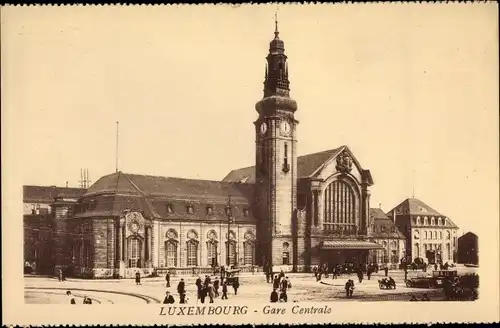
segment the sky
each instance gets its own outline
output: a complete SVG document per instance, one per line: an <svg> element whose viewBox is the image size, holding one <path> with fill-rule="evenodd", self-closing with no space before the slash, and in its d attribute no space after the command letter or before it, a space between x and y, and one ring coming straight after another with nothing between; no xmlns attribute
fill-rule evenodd
<svg viewBox="0 0 500 328"><path fill-rule="evenodd" d="M2 7L2 159L8 157L10 172L3 168L3 176L16 173L18 184L79 186L80 168L88 168L92 182L115 171L116 121L119 121L119 170L130 173L215 180L220 180L232 169L253 165L255 158L255 103L263 97L265 58L273 35L276 6L248 6L82 7ZM309 6L291 5L278 7L280 38L284 40L289 68L291 96L298 104L298 153L305 154L348 145L363 167L370 170L376 183L371 187L371 206L388 211L412 195L449 217L461 227L462 232L473 231L478 234L498 224L498 152L498 77L497 8L486 4L386 4L370 4Z"/></svg>

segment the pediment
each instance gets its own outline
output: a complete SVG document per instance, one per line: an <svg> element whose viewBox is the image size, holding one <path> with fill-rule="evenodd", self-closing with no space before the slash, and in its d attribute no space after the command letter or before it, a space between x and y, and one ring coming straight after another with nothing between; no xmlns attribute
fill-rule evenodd
<svg viewBox="0 0 500 328"><path fill-rule="evenodd" d="M360 183L365 182L372 185L371 176L369 176L369 171L363 169L359 162L350 149L346 145L340 151L336 153L331 157L321 166L314 172L313 177L317 179L325 180L332 176L336 174L348 174L354 178Z"/></svg>

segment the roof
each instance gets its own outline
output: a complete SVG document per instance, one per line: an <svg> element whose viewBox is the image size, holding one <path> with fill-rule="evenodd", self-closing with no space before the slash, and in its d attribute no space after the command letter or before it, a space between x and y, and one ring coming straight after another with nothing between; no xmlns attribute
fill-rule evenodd
<svg viewBox="0 0 500 328"><path fill-rule="evenodd" d="M372 242L360 240L333 240L329 241L324 241L321 246L322 249L332 250L339 249L369 249L367 250L374 249L379 249L384 248L380 245Z"/></svg>
<svg viewBox="0 0 500 328"><path fill-rule="evenodd" d="M297 177L300 178L309 177L314 173L327 161L341 152L346 146L336 148L297 157ZM243 181L247 183L255 183L255 166L251 166L239 169L233 170L221 181L230 182L239 182Z"/></svg>
<svg viewBox="0 0 500 328"><path fill-rule="evenodd" d="M396 210L396 214L424 215L425 216L445 216L422 201L418 199L414 198L407 198L401 203L390 211Z"/></svg>
<svg viewBox="0 0 500 328"><path fill-rule="evenodd" d="M119 172L102 177L91 186L81 201L85 206L83 211L76 211L75 217L116 216L120 216L127 210L142 212L145 217L156 218L178 221L197 221L201 222L211 221L216 222L227 221L225 208L231 194L231 199L233 218L236 223L244 223L255 224L255 219L251 213L251 205L253 198L253 185L249 184L165 177L130 174ZM192 207L192 213L188 212L188 207ZM210 206L211 212L207 211Z"/></svg>
<svg viewBox="0 0 500 328"><path fill-rule="evenodd" d="M456 228L458 227L450 218L442 214L422 201L418 199L414 198L407 198L388 213L389 216L392 216L394 211L396 215L424 216L428 216L445 217L447 221L449 226Z"/></svg>
<svg viewBox="0 0 500 328"><path fill-rule="evenodd" d="M382 209L378 208L370 208L369 213L371 219L373 219L373 228L371 237L376 238L389 238L405 239L405 237L399 230L396 226L394 222L384 213Z"/></svg>
<svg viewBox="0 0 500 328"><path fill-rule="evenodd" d="M86 189L78 188L71 188L51 186L42 186L25 185L23 188L23 202L28 203L53 203L56 197L73 198L78 198L82 196L86 191Z"/></svg>
<svg viewBox="0 0 500 328"><path fill-rule="evenodd" d="M459 240L476 239L477 241L478 237L478 236L472 232L468 232L464 234L457 239Z"/></svg>
<svg viewBox="0 0 500 328"><path fill-rule="evenodd" d="M253 197L253 185L250 184L203 180L144 175L140 175L118 172L99 178L87 191L86 196L108 193L117 194L125 194L129 195L165 197L193 199L223 199L227 200L230 194L232 199L239 200L251 201Z"/></svg>

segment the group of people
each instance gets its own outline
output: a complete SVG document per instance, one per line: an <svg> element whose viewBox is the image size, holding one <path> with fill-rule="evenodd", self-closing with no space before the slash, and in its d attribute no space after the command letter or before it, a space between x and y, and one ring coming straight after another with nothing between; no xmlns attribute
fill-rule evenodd
<svg viewBox="0 0 500 328"><path fill-rule="evenodd" d="M203 304L208 297L208 303L214 303L214 299L221 296L221 299L228 299L228 281L222 275L219 281L218 276L215 276L213 282L211 276L206 275L203 281L199 275L195 283L197 290L197 299ZM186 304L188 300L186 297L186 291L184 279L181 278L177 286L177 291L179 295L179 304ZM175 303L175 299L168 290L166 294L163 304L170 304ZM239 281L236 277L230 284L234 291L234 295L236 295L240 286ZM167 272L166 277L166 287L170 288L170 272ZM219 289L221 289L221 293L219 293Z"/></svg>
<svg viewBox="0 0 500 328"><path fill-rule="evenodd" d="M66 294L69 300L70 304L77 304L75 299L72 294L71 291L67 291ZM83 304L92 304L92 299L84 295Z"/></svg>
<svg viewBox="0 0 500 328"><path fill-rule="evenodd" d="M369 281L373 273L379 271L379 267L378 264L359 264L347 262L342 265L340 264L334 265L330 267L326 263L319 266L313 267L313 272L315 277L317 281L321 281L323 274L326 279L331 274L333 279L337 279L343 275L351 275L352 273L356 273L361 284L364 277L365 272ZM388 268L386 265L383 269L386 277L388 274Z"/></svg>
<svg viewBox="0 0 500 328"><path fill-rule="evenodd" d="M272 280L273 285L273 289L270 296L270 302L274 303L275 302L287 302L288 300L287 290L291 289L292 285L290 279L285 274L283 270L279 274L274 276ZM269 278L268 281L269 283ZM278 293L279 290L279 295Z"/></svg>

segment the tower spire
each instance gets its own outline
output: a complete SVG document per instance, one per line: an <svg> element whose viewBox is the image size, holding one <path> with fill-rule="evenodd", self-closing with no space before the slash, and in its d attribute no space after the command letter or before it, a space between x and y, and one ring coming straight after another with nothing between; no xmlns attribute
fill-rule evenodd
<svg viewBox="0 0 500 328"><path fill-rule="evenodd" d="M274 35L275 33L275 38L279 38L278 23L278 16L276 11L275 14L275 30Z"/></svg>

